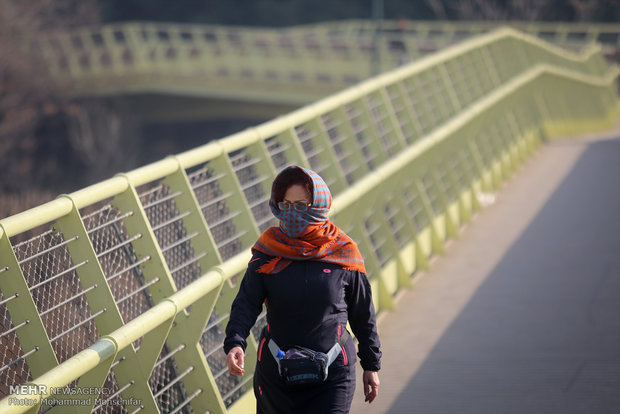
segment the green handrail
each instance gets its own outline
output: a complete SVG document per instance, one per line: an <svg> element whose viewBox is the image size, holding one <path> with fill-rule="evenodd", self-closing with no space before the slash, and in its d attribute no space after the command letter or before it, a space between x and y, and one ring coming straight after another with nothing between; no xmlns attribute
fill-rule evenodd
<svg viewBox="0 0 620 414"><path fill-rule="evenodd" d="M326 22L297 26L296 30L306 33L311 32L327 33L350 36L379 33L383 35L412 36L421 39L443 38L449 43L476 35L486 33L501 27L511 27L522 32L535 36L547 41L560 43L564 45L573 44L579 45L596 42L609 47L617 49L620 45L620 25L615 23L579 22L546 22L524 21L421 21L400 19L402 20L383 20L378 22L366 20L351 20Z"/></svg>
<svg viewBox="0 0 620 414"><path fill-rule="evenodd" d="M0 312L2 323L0 361L1 413L37 412L41 406L57 403L63 411L89 412L122 403L128 412L177 412L190 405L197 412L243 413L253 404L251 381L259 331L266 321L263 313L248 340L245 378L228 376L221 348L223 329L252 245L260 232L275 222L266 206L275 172L293 163L314 169L327 180L334 195L332 219L357 241L365 258L378 312L394 308L394 294L411 285L411 274L428 266L428 257L443 252L445 240L457 236L461 225L481 206L480 199L494 190L546 139L607 128L620 116L616 93L618 69L607 65L598 46L577 55L510 29L502 29L468 41L376 77L282 117L206 145L123 174L0 221Z"/></svg>

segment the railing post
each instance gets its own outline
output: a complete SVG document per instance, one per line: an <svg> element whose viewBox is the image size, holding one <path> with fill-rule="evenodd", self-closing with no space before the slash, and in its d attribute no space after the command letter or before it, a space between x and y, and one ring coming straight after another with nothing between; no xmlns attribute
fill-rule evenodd
<svg viewBox="0 0 620 414"><path fill-rule="evenodd" d="M16 364L20 364L24 359L32 378L38 377L58 364L55 353L35 303L31 295L30 290L10 242L9 236L0 223L0 289L2 296L0 307L4 306L9 310L11 326L3 325L9 322L6 318L2 320L3 326L3 336L14 335L19 339L13 342L17 349L12 349L7 346L2 353L10 351L12 361L3 361L1 368L0 375L9 375L6 371Z"/></svg>

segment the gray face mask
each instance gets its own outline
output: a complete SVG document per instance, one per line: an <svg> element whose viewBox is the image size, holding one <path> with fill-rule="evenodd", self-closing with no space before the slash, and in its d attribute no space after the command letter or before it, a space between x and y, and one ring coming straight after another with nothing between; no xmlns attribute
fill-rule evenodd
<svg viewBox="0 0 620 414"><path fill-rule="evenodd" d="M294 238L300 235L311 223L307 216L307 212L303 211L299 211L292 209L282 211L281 209L276 217L280 220L279 228L289 237Z"/></svg>

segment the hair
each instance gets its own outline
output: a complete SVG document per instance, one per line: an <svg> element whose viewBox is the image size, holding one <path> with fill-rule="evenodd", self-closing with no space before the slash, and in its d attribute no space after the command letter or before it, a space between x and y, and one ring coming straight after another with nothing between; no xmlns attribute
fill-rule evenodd
<svg viewBox="0 0 620 414"><path fill-rule="evenodd" d="M310 197L310 201L312 204L313 187L312 180L308 177L304 171L298 168L291 168L283 171L278 175L273 185L273 191L275 199L275 202L283 201L286 191L293 185L300 185L306 188Z"/></svg>

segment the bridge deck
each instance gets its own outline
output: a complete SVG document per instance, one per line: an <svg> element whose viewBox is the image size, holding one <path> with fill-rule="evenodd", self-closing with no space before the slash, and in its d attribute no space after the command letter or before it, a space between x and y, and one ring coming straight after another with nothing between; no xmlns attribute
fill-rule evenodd
<svg viewBox="0 0 620 414"><path fill-rule="evenodd" d="M372 405L364 404L360 376L351 413L477 413L620 413L620 132L617 128L612 135L553 142L546 145L506 183L493 204L487 207L448 249L448 254L435 260L430 271L418 277L414 288L401 296L396 310L381 321L380 328L384 354L380 396Z"/></svg>

